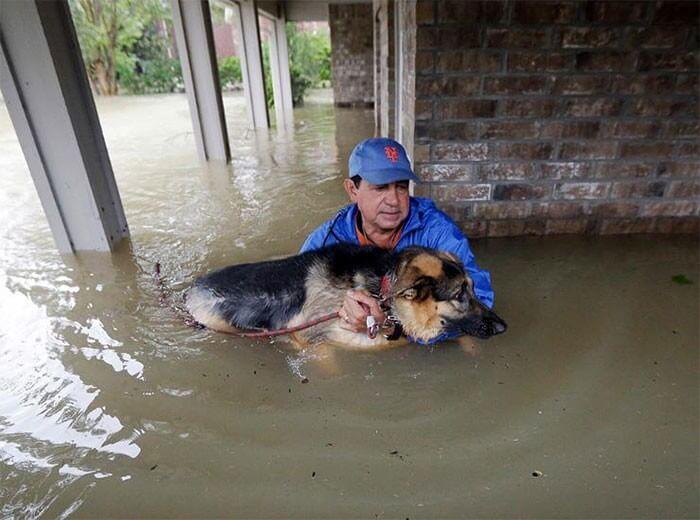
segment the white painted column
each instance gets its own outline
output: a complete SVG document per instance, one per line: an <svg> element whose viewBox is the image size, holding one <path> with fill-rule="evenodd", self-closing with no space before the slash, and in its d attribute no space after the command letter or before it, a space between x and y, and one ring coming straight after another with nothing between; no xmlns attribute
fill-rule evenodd
<svg viewBox="0 0 700 520"><path fill-rule="evenodd" d="M59 251L68 253L78 250L111 251L122 238L128 237L128 228L85 70L67 2L63 0L57 1L26 0L11 2L3 1L0 10L0 87Z"/></svg>
<svg viewBox="0 0 700 520"><path fill-rule="evenodd" d="M212 160L228 162L230 158L230 151L218 75L218 69L212 31L210 10L208 0L171 0L173 16L173 25L193 126L196 144L200 158L204 162Z"/></svg>
<svg viewBox="0 0 700 520"><path fill-rule="evenodd" d="M269 122L264 85L262 56L257 8L255 0L238 0L237 4L239 8L238 25L237 29L241 37L241 64L243 84L250 118L251 126L255 128L269 128Z"/></svg>
<svg viewBox="0 0 700 520"><path fill-rule="evenodd" d="M374 36L375 74L374 78L375 90L375 134L384 137L389 136L389 38L388 15L389 4L388 0L373 0L373 8L374 18L373 22Z"/></svg>
<svg viewBox="0 0 700 520"><path fill-rule="evenodd" d="M274 29L271 34L270 49L270 60L276 120L278 127L293 125L293 104L289 66L289 57L286 33L285 27L286 21L284 10L284 6L279 3L277 5L277 16L273 19Z"/></svg>

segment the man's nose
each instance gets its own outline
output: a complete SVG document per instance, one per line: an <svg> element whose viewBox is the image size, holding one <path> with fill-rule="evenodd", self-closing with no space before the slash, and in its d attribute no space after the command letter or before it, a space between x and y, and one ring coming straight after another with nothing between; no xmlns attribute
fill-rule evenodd
<svg viewBox="0 0 700 520"><path fill-rule="evenodd" d="M394 205L398 205L398 194L397 189L395 185L392 185L387 188L384 200L387 204Z"/></svg>

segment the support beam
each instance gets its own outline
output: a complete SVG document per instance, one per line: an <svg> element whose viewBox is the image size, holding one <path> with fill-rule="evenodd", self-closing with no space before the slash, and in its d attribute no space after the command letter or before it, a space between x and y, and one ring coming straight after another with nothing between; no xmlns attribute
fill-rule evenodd
<svg viewBox="0 0 700 520"><path fill-rule="evenodd" d="M396 22L397 37L395 50L396 56L396 94L395 98L396 116L396 140L402 143L410 158L414 161L415 100L415 70L416 48L416 0L396 0L394 13ZM410 189L412 195L414 187L412 182Z"/></svg>
<svg viewBox="0 0 700 520"><path fill-rule="evenodd" d="M277 127L289 126L293 125L293 104L289 66L289 57L285 25L286 23L283 4L277 3L277 16L272 18L274 29L271 34L270 49L270 61L274 102Z"/></svg>
<svg viewBox="0 0 700 520"><path fill-rule="evenodd" d="M373 0L373 12L375 71L375 134L379 136L389 136L390 132L389 123L389 29L388 18L389 0Z"/></svg>
<svg viewBox="0 0 700 520"><path fill-rule="evenodd" d="M72 21L67 1L24 0L15 2L3 2L0 12L0 87L57 246L61 252L69 253L78 250L111 251L122 238L128 237L127 225Z"/></svg>
<svg viewBox="0 0 700 520"><path fill-rule="evenodd" d="M205 162L212 160L228 162L230 158L230 151L219 82L210 11L208 0L171 0L173 15L173 26L184 79L197 148L201 160Z"/></svg>
<svg viewBox="0 0 700 520"><path fill-rule="evenodd" d="M251 124L255 128L269 128L269 120L266 103L260 34L258 21L257 8L255 0L238 0L239 13L237 30L241 37L241 65L244 88Z"/></svg>

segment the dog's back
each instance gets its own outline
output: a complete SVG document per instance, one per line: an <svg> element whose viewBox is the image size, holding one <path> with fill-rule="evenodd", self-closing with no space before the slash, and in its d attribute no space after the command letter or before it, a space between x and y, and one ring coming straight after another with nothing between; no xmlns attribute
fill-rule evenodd
<svg viewBox="0 0 700 520"><path fill-rule="evenodd" d="M329 292L333 289L344 291L365 282L376 283L390 266L390 254L378 248L364 247L348 244L338 244L279 260L235 265L224 268L197 279L186 295L186 303L188 310L199 323L216 330L229 331L240 329L278 329L285 326L300 313L309 296L311 285L317 293L326 289L317 285L326 285ZM363 280L357 279L359 272Z"/></svg>

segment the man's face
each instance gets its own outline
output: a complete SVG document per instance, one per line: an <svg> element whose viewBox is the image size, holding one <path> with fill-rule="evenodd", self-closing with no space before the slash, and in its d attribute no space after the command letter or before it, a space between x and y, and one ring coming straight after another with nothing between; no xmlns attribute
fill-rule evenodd
<svg viewBox="0 0 700 520"><path fill-rule="evenodd" d="M357 188L351 179L345 179L344 186L351 200L357 204L363 218L363 227L374 227L384 231L390 231L395 229L407 218L409 210L409 180L383 185L373 185L363 179Z"/></svg>

